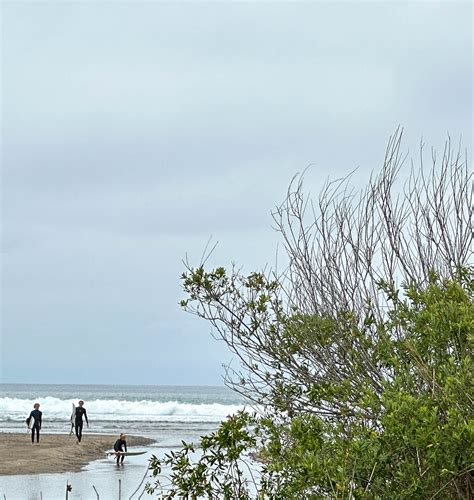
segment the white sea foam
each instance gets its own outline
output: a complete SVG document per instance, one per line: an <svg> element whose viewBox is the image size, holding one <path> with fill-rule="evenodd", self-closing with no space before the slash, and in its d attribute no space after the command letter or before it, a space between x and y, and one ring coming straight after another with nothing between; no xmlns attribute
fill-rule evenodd
<svg viewBox="0 0 474 500"><path fill-rule="evenodd" d="M172 421L181 422L219 422L244 407L238 405L226 405L215 403L195 404L172 401L161 402L148 400L136 401L109 399L105 400L87 400L85 405L90 420L101 421L126 421L149 422ZM35 402L39 402L43 413L43 419L51 421L68 421L71 413L71 403L77 404L77 400L65 400L49 396L34 400L5 397L0 398L0 421L23 421L32 409Z"/></svg>

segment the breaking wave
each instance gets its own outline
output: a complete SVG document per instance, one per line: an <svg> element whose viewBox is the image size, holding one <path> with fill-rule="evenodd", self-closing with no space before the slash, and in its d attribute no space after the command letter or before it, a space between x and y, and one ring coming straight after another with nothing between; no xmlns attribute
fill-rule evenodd
<svg viewBox="0 0 474 500"><path fill-rule="evenodd" d="M204 403L200 404L171 401L162 402L149 400L135 401L112 399L97 399L84 402L90 421L166 422L219 422L228 416L242 409L243 405L227 405L216 403ZM23 421L32 409L35 402L40 403L44 421L69 421L73 402L77 404L77 400L65 400L49 396L35 400L5 397L0 398L0 421Z"/></svg>

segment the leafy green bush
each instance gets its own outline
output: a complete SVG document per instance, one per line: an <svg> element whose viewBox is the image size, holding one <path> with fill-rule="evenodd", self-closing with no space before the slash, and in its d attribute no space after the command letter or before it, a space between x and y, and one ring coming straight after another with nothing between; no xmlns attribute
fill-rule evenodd
<svg viewBox="0 0 474 500"><path fill-rule="evenodd" d="M473 348L474 330L473 222L470 193L473 175L459 152L453 152L448 141L440 160L433 151L431 171L412 169L403 189L395 184L406 157L400 152L401 130L389 141L382 170L358 196L348 188L348 179L327 184L315 204L303 193L301 180L291 185L285 202L272 214L288 255L288 268L283 275L256 272L246 275L235 270L194 268L188 266L182 278L187 298L181 303L184 309L212 323L216 337L224 341L240 363L237 368L227 367L226 383L244 396L257 415L241 413L223 423L217 432L201 439L199 454L193 455L195 447L185 444L182 450L150 463L157 480L149 489L165 498L226 498L231 499L370 498L474 498ZM168 485L159 477L164 466L172 468ZM252 449L259 460L247 468Z"/></svg>
<svg viewBox="0 0 474 500"><path fill-rule="evenodd" d="M196 449L188 444L178 453L172 453L163 460L153 459L151 466L157 476L163 465L172 467L171 487L163 497L246 499L253 494L272 499L310 498L469 498L473 491L474 450L473 387L474 277L472 271L465 269L458 272L458 280L441 280L435 275L425 288L413 283L396 294L384 289L393 299L386 321L380 324L365 321L366 328L358 331L353 324L345 334L367 347L373 369L371 374L360 372L355 379L299 388L298 398L307 397L307 411L286 412L282 402L290 399L293 389L286 387L284 378L274 389L273 398L279 403L266 407L264 417L240 413L224 422L217 432L201 439L201 457L193 465L189 455ZM282 320L295 338L319 337L325 343L332 342L327 320L298 315ZM248 475L244 474L247 452L257 447L260 478L251 490ZM328 417L315 411L322 406L339 409L339 416L333 413ZM381 390L370 387L373 373L379 374ZM301 331L295 327L296 319Z"/></svg>

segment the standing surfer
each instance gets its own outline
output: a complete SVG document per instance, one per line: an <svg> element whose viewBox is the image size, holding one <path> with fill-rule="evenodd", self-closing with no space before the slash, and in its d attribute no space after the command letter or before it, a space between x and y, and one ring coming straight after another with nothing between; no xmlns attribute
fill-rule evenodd
<svg viewBox="0 0 474 500"><path fill-rule="evenodd" d="M75 421L74 423L76 436L77 438L77 443L80 443L82 438L83 420L84 416L88 427L89 427L89 424L86 410L83 406L85 401L80 400L78 403L78 407L76 407L75 412Z"/></svg>
<svg viewBox="0 0 474 500"><path fill-rule="evenodd" d="M121 433L118 440L115 442L114 446L114 450L116 453L116 457L117 465L120 465L121 462L122 464L124 460L124 456L122 453L127 451L126 435L122 433Z"/></svg>
<svg viewBox="0 0 474 500"><path fill-rule="evenodd" d="M39 403L35 403L33 407L35 409L31 411L26 423L30 424L31 419L34 419L34 423L31 427L31 436L32 444L34 444L34 438L36 432L36 442L39 443L39 439L40 431L42 424L42 413L39 409L40 405Z"/></svg>

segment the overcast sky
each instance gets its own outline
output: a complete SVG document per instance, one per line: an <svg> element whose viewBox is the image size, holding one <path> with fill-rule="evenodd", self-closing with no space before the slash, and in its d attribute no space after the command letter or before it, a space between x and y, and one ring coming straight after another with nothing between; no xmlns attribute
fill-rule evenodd
<svg viewBox="0 0 474 500"><path fill-rule="evenodd" d="M305 180L307 189L316 194L329 175L333 179L359 167L354 182L364 182L381 164L386 142L399 123L406 128L404 147L415 154L420 140L441 148L447 133L472 150L472 6L470 2L418 3L290 3L249 2L245 3L73 2L2 2L2 283L1 382L91 383L221 384L222 364L232 359L224 347L210 336L210 326L180 310L182 261L186 254L196 265L210 236L219 243L210 264L230 265L234 261L248 272L274 262L278 236L271 228L271 209L282 201L292 176L312 163Z"/></svg>

